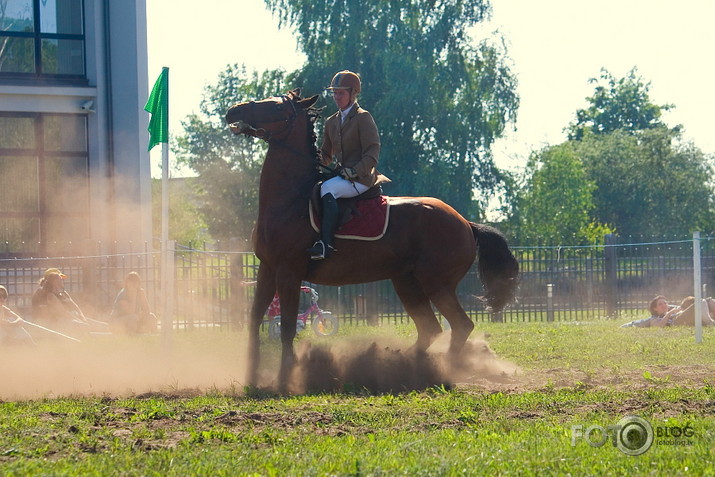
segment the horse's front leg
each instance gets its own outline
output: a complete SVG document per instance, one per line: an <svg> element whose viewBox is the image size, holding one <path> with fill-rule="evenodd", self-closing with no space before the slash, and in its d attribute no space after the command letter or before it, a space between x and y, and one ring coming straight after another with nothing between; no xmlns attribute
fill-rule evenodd
<svg viewBox="0 0 715 477"><path fill-rule="evenodd" d="M275 294L276 289L275 284L275 276L262 262L259 267L256 288L256 292L252 306L249 325L247 381L248 385L253 386L257 385L258 368L260 361L260 349L259 332L263 317Z"/></svg>
<svg viewBox="0 0 715 477"><path fill-rule="evenodd" d="M282 284L279 279L278 290L281 303L281 340L282 348L281 363L278 381L279 388L283 392L287 390L291 375L295 365L296 359L294 348L294 341L296 334L297 317L300 295L300 280L287 280Z"/></svg>

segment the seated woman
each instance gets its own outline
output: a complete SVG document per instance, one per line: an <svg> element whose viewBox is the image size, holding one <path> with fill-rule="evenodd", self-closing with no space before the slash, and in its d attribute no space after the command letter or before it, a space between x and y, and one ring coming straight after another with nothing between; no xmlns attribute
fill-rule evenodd
<svg viewBox="0 0 715 477"><path fill-rule="evenodd" d="M124 282L124 286L118 294L115 300L110 319L110 327L113 332L129 334L151 333L157 331L157 319L155 315L150 312L149 303L145 291L141 286L141 280L139 274L135 272L131 272L126 275Z"/></svg>
<svg viewBox="0 0 715 477"><path fill-rule="evenodd" d="M6 303L9 295L7 290L4 286L0 285L0 345L11 344L20 344L24 345L35 346L35 343L30 335L23 327L24 320L7 307Z"/></svg>
<svg viewBox="0 0 715 477"><path fill-rule="evenodd" d="M70 333L85 333L91 331L107 331L107 323L87 318L79 307L64 288L64 276L59 270L50 268L46 271L39 284L39 288L35 291L32 297L32 312L33 320L50 328L64 330Z"/></svg>

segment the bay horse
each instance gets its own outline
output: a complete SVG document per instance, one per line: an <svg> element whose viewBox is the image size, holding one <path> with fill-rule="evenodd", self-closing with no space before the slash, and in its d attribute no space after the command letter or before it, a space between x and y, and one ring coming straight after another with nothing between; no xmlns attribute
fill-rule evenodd
<svg viewBox="0 0 715 477"><path fill-rule="evenodd" d="M415 324L418 335L414 348L424 352L442 330L431 304L445 317L451 327L449 354L455 357L459 354L474 326L457 299L456 288L478 255L478 275L486 290L483 299L490 310L497 312L513 300L518 279L518 264L501 233L492 227L469 222L451 207L438 199L426 197L390 197L390 223L381 239L374 241L335 239L336 251L326 260L312 261L306 250L315 242L316 235L309 222L308 205L311 191L319 179L318 154L314 124L321 111L313 107L319 96L302 98L298 88L282 96L236 104L229 109L225 118L232 132L260 138L268 142L268 149L260 176L258 217L253 233L254 251L260 260L255 297L250 314L248 350L248 384L256 385L259 360L259 330L263 317L277 290L282 306L280 385L285 387L296 360L293 344L295 338L301 281L334 286L390 279L401 302Z"/></svg>

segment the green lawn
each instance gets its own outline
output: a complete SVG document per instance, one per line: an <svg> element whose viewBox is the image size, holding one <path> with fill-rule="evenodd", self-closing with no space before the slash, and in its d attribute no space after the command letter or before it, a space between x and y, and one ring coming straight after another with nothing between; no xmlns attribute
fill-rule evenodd
<svg viewBox="0 0 715 477"><path fill-rule="evenodd" d="M64 346L53 347L54 360L36 364L23 353L1 352L5 368L0 373L0 475L281 475L715 475L711 460L715 447L715 330L706 329L703 343L695 344L692 329L622 329L613 321L596 321L582 324L479 324L474 338L483 333L495 356L484 354L507 371L486 373L466 355L462 365L475 366L472 373L461 373L454 387L437 385L417 390L376 394L346 381L339 392L279 396L267 389L243 389L237 364L242 358L242 337L226 333L200 332L175 335L171 348L172 367L165 366L166 349L158 338L83 342L80 349ZM339 337L328 340L333 346L378 341L380 351L414 339L413 326L343 328ZM627 455L612 444L613 427L630 415L643 417L653 428L654 444L640 456ZM52 380L41 369L45 368L76 384L66 393L48 391L38 381L33 387L19 378ZM277 344L265 343L264 371L268 373L276 362ZM299 342L323 343L305 332ZM376 371L396 376L393 363ZM24 389L28 396L12 396L12 386Z"/></svg>

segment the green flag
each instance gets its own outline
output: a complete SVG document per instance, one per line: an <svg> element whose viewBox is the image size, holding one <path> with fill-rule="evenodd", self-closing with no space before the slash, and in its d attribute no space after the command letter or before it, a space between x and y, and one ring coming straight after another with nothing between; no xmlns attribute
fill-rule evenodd
<svg viewBox="0 0 715 477"><path fill-rule="evenodd" d="M151 114L148 129L150 136L148 150L151 150L157 143L168 143L168 82L169 70L167 67L163 67L161 74L155 83L144 109Z"/></svg>

